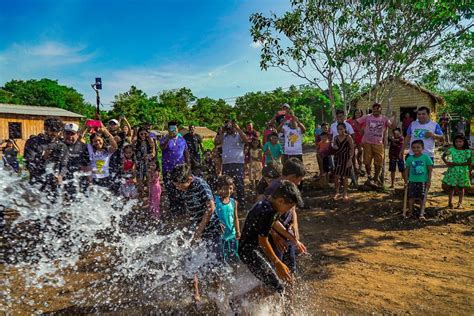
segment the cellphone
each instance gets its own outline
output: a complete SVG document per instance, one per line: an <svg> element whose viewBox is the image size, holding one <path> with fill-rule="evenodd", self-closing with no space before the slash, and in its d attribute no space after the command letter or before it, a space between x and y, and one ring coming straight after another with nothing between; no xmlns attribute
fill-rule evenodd
<svg viewBox="0 0 474 316"><path fill-rule="evenodd" d="M103 125L101 121L99 120L87 120L86 122L86 126L89 127L99 128Z"/></svg>

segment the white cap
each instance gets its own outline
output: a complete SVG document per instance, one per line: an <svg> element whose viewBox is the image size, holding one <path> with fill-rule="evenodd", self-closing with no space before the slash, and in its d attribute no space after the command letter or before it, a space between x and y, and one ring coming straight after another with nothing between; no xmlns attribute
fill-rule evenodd
<svg viewBox="0 0 474 316"><path fill-rule="evenodd" d="M111 123L115 123L113 124L119 125L119 121L115 119L111 119L111 121L110 119L108 123L110 124Z"/></svg>
<svg viewBox="0 0 474 316"><path fill-rule="evenodd" d="M286 103L284 103L280 106L283 107L290 108L290 105Z"/></svg>
<svg viewBox="0 0 474 316"><path fill-rule="evenodd" d="M77 133L79 129L78 125L74 123L66 123L64 126L64 131L68 132L72 132Z"/></svg>

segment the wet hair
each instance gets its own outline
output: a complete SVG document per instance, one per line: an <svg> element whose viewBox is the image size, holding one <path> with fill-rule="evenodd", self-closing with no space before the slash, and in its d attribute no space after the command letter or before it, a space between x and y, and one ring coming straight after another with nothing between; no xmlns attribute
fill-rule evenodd
<svg viewBox="0 0 474 316"><path fill-rule="evenodd" d="M284 163L282 170L282 175L285 176L291 176L291 175L299 177L304 177L306 173L306 171L303 162L297 158L294 157L289 159Z"/></svg>
<svg viewBox="0 0 474 316"><path fill-rule="evenodd" d="M178 126L178 122L176 121L169 121L167 125L168 127L173 126Z"/></svg>
<svg viewBox="0 0 474 316"><path fill-rule="evenodd" d="M278 186L272 194L271 197L274 199L281 198L283 199L285 203L299 205L297 206L302 206L303 204L301 194L296 185L290 181L286 180L281 180Z"/></svg>
<svg viewBox="0 0 474 316"><path fill-rule="evenodd" d="M344 111L339 109L340 110L336 110L336 116L342 114L344 115L345 114Z"/></svg>
<svg viewBox="0 0 474 316"><path fill-rule="evenodd" d="M170 173L170 177L173 183L185 183L188 181L192 174L191 172L191 168L186 164L179 164L174 167Z"/></svg>
<svg viewBox="0 0 474 316"><path fill-rule="evenodd" d="M394 128L393 131L393 132L397 131L401 133L401 129L397 127L398 128Z"/></svg>
<svg viewBox="0 0 474 316"><path fill-rule="evenodd" d="M424 144L423 140L416 140L412 142L411 146L413 146L415 144L419 144L423 147L421 148L424 148Z"/></svg>
<svg viewBox="0 0 474 316"><path fill-rule="evenodd" d="M425 106L421 106L421 107L417 109L417 112L422 111L426 111L428 115L430 114L430 110L429 108Z"/></svg>
<svg viewBox="0 0 474 316"><path fill-rule="evenodd" d="M329 124L325 122L326 123L323 123L322 122L321 127L328 126L329 126Z"/></svg>
<svg viewBox="0 0 474 316"><path fill-rule="evenodd" d="M222 175L218 177L217 182L217 188L221 188L225 186L229 186L234 185L234 181L233 181L232 177L231 177L227 175Z"/></svg>
<svg viewBox="0 0 474 316"><path fill-rule="evenodd" d="M455 143L457 139L461 139L463 140L463 144L462 149L470 149L469 144L465 136L461 134L458 134L454 136L453 141L453 147L456 148Z"/></svg>
<svg viewBox="0 0 474 316"><path fill-rule="evenodd" d="M46 118L44 122L44 127L45 129L53 131L58 132L63 130L64 124L60 119L52 117L48 118Z"/></svg>

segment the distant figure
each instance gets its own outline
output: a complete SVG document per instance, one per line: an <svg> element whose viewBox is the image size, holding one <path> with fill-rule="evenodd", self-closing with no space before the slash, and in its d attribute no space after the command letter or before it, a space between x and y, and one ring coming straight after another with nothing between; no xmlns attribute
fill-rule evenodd
<svg viewBox="0 0 474 316"><path fill-rule="evenodd" d="M460 119L456 125L458 135L459 134L465 136L466 133L465 133L467 125L467 122L464 117L460 117Z"/></svg>
<svg viewBox="0 0 474 316"><path fill-rule="evenodd" d="M161 214L160 211L161 195L162 191L160 181L160 170L157 164L156 160L152 160L149 164L148 169L148 174L147 178L148 182L148 199L150 212L151 216L155 218L155 219L159 219Z"/></svg>
<svg viewBox="0 0 474 316"><path fill-rule="evenodd" d="M453 208L452 200L456 189L459 193L459 200L456 208L462 208L463 197L465 188L469 188L471 184L469 172L472 162L472 152L467 141L463 135L456 135L453 140L453 147L451 147L443 154L442 159L448 167L443 179L442 182L449 187L449 197L448 208Z"/></svg>
<svg viewBox="0 0 474 316"><path fill-rule="evenodd" d="M406 112L404 117L402 121L402 128L403 136L405 137L407 135L407 131L410 125L413 121L413 119L410 114L410 113Z"/></svg>
<svg viewBox="0 0 474 316"><path fill-rule="evenodd" d="M389 145L390 143L389 150L389 170L391 174L391 188L394 188L394 184L396 171L398 165L398 169L404 179L404 172L405 168L404 159L400 157L400 152L403 148L404 138L401 134L400 128L395 128L393 131L393 136L389 137Z"/></svg>
<svg viewBox="0 0 474 316"><path fill-rule="evenodd" d="M450 118L447 112L443 112L442 116L439 121L439 124L443 132L444 136L444 141L447 143L449 143L450 135Z"/></svg>
<svg viewBox="0 0 474 316"><path fill-rule="evenodd" d="M19 152L20 151L18 146L14 140L12 139L8 139L7 141L6 139L6 144L2 151L3 151L3 156L2 158L5 170L6 169L11 169L14 171L18 173L20 171L18 159L17 157Z"/></svg>
<svg viewBox="0 0 474 316"><path fill-rule="evenodd" d="M195 133L195 126L190 124L188 128L188 132L183 137L187 144L189 153L192 172L196 175L200 175L201 160L201 156L204 150L202 143L202 137L198 134Z"/></svg>

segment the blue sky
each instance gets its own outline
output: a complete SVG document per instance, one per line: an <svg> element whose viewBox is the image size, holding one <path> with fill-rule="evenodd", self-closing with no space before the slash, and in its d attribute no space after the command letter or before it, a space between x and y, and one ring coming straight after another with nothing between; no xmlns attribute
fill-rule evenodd
<svg viewBox="0 0 474 316"><path fill-rule="evenodd" d="M249 31L249 15L254 12L282 12L289 7L289 0L208 0L116 1L108 0L57 0L53 1L45 0L16 1L1 0L0 23L3 29L0 33L0 86L12 79L39 79L45 77L58 80L62 84L72 86L82 93L88 101L93 102L94 94L90 86L96 76L103 77L102 103L110 104L115 94L125 91L134 84L152 96L162 90L189 86L198 97L228 98L242 95L249 91L266 90L302 83L299 79L277 69L263 72L259 69L259 46L252 42Z"/></svg>

